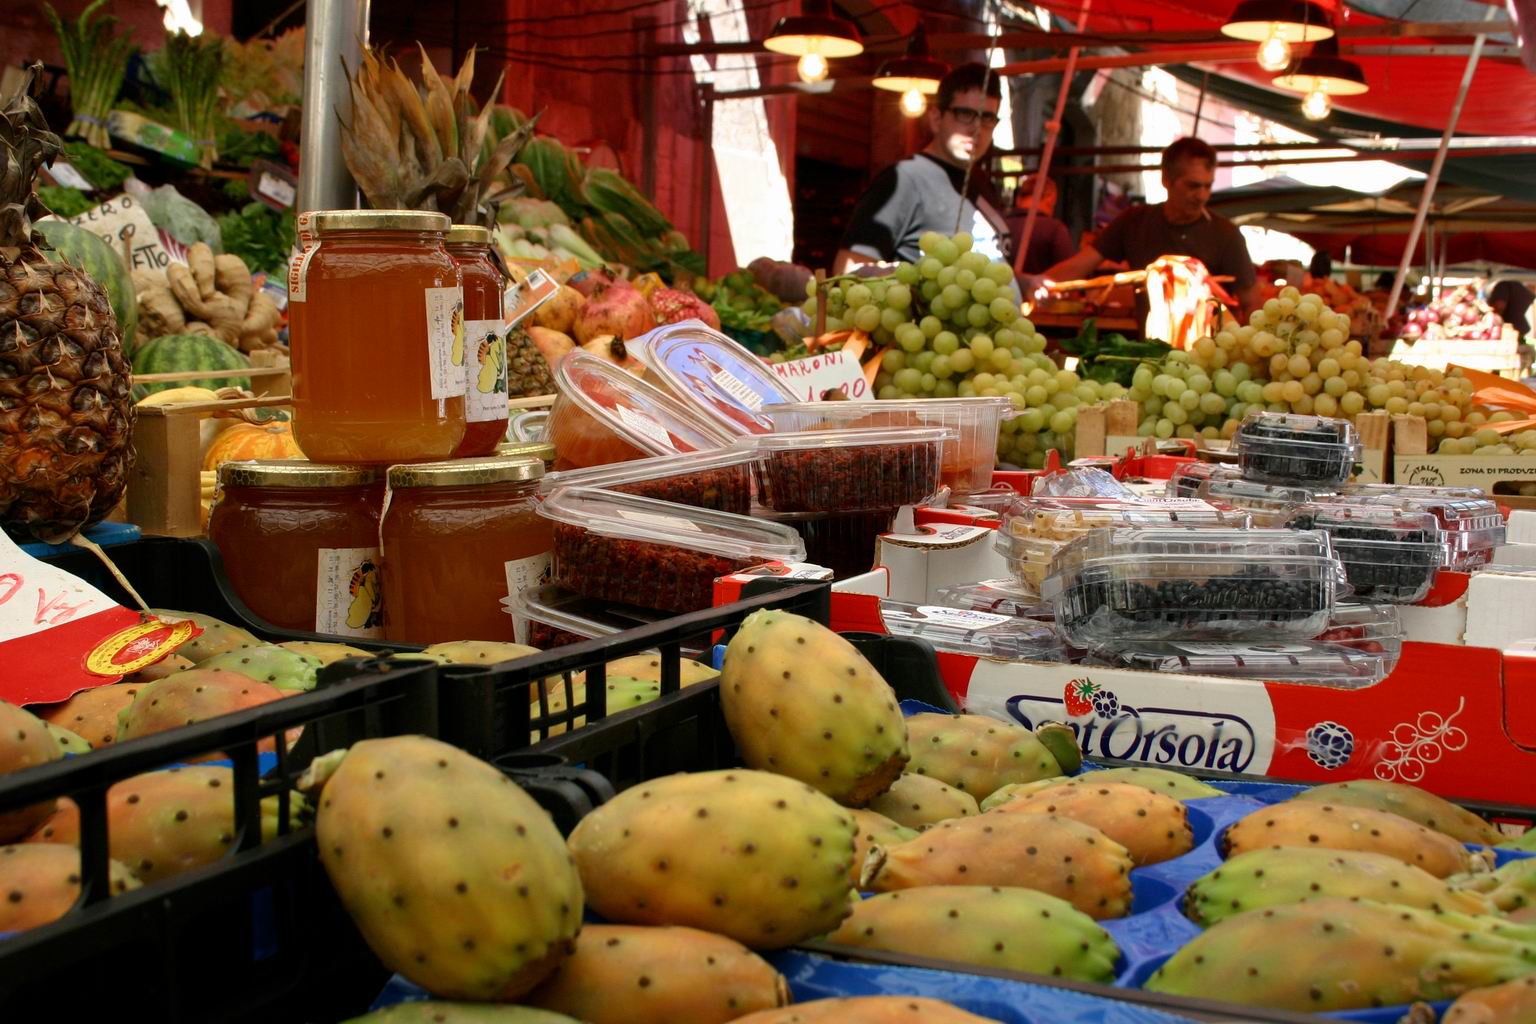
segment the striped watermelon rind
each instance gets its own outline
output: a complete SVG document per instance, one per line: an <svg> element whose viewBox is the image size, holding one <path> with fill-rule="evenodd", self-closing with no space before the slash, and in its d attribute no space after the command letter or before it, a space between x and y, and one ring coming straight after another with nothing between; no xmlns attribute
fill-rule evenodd
<svg viewBox="0 0 1536 1024"><path fill-rule="evenodd" d="M135 292L129 271L123 261L101 237L88 230L62 220L44 219L35 222L34 227L42 234L54 251L54 257L82 270L105 289L118 322L119 332L125 351L134 345L138 317Z"/></svg>
<svg viewBox="0 0 1536 1024"><path fill-rule="evenodd" d="M197 370L210 371L249 369L251 362L244 354L216 337L199 334L164 335L152 340L131 354L132 367L136 374L168 373ZM134 385L135 401L156 392L175 387L196 386L215 390L225 387L251 388L249 377L226 377L222 378L205 378Z"/></svg>

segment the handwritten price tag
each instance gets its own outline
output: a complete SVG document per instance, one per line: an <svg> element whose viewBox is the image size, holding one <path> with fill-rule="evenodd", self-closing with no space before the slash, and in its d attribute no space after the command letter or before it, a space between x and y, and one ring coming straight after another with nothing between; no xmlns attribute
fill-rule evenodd
<svg viewBox="0 0 1536 1024"><path fill-rule="evenodd" d="M797 401L819 401L826 391L840 387L851 400L870 398L869 387L858 359L854 353L844 349L807 358L769 365L772 370L797 393Z"/></svg>
<svg viewBox="0 0 1536 1024"><path fill-rule="evenodd" d="M132 269L164 270L172 261L172 257L163 244L159 234L142 205L133 196L122 194L74 218L68 218L69 222L98 235L120 256L126 252Z"/></svg>

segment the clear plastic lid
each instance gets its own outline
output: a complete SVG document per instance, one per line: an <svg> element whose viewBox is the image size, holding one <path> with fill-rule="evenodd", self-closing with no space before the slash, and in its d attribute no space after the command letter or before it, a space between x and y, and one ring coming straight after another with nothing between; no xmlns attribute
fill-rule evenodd
<svg viewBox="0 0 1536 1024"><path fill-rule="evenodd" d="M553 584L522 590L511 601L512 614L546 627L553 631L587 639L610 636L640 624L614 614L611 606L603 606Z"/></svg>
<svg viewBox="0 0 1536 1024"><path fill-rule="evenodd" d="M1297 506L1286 523L1290 528L1304 530L1319 529L1328 532L1355 596L1364 600L1412 604L1424 598L1432 587L1442 560L1442 539L1435 518L1427 513L1365 503L1356 498L1341 497Z"/></svg>
<svg viewBox="0 0 1536 1024"><path fill-rule="evenodd" d="M1272 528L1282 526L1296 507L1317 499L1319 492L1306 487L1258 482L1244 479L1212 478L1199 484L1195 492L1199 499L1243 509L1250 513L1255 526Z"/></svg>
<svg viewBox="0 0 1536 1024"><path fill-rule="evenodd" d="M558 396L548 422L546 438L556 446L562 466L583 467L630 460L648 455L669 455L694 451L715 450L726 446L730 437L671 396L613 364L578 350L561 359L554 368Z"/></svg>
<svg viewBox="0 0 1536 1024"><path fill-rule="evenodd" d="M883 599L880 605L882 619L891 635L915 637L928 641L938 650L1000 660L1059 660L1062 644L1049 624L1025 618L935 605L920 605Z"/></svg>
<svg viewBox="0 0 1536 1024"><path fill-rule="evenodd" d="M1240 478L1240 471L1237 466L1228 464L1203 462L1183 463L1175 467L1166 484L1166 495L1171 498L1194 498L1201 484L1208 480L1227 480Z"/></svg>
<svg viewBox="0 0 1536 1024"><path fill-rule="evenodd" d="M1507 525L1494 499L1484 496L1475 498L1422 496L1398 493L1361 496L1352 500L1406 512L1422 512L1433 516L1439 528L1442 548L1442 566L1458 571L1465 571L1491 563L1495 549L1505 541Z"/></svg>
<svg viewBox="0 0 1536 1024"><path fill-rule="evenodd" d="M774 425L764 406L795 401L796 395L762 360L724 334L699 321L693 320L665 325L645 335L635 346L635 355L647 368L647 379L653 380L673 395L707 417L719 429L732 436L772 432Z"/></svg>
<svg viewBox="0 0 1536 1024"><path fill-rule="evenodd" d="M1033 589L1022 586L1014 578L999 578L972 583L954 584L939 588L936 597L938 603L947 607L1045 621L1054 619L1053 608L1041 599Z"/></svg>
<svg viewBox="0 0 1536 1024"><path fill-rule="evenodd" d="M1312 559L1333 560L1330 538L1324 532L1277 529L1202 529L1182 527L1133 527L1096 530L1079 537L1061 550L1053 567L1053 576L1067 573L1079 567L1125 558L1156 560L1148 564L1167 564L1171 571L1183 566L1200 570L1192 575L1203 575L1258 563L1278 562L1287 564ZM1174 572L1177 577L1193 574Z"/></svg>
<svg viewBox="0 0 1536 1024"><path fill-rule="evenodd" d="M1397 605L1341 600L1336 606L1327 628L1313 639L1318 641L1347 647L1383 657L1389 672L1396 664L1400 656L1405 633Z"/></svg>
<svg viewBox="0 0 1536 1024"><path fill-rule="evenodd" d="M1186 641L1142 641L1112 641L1095 647L1088 656L1092 663L1117 667L1174 674L1194 674L1264 681L1286 682L1342 688L1361 688L1380 682L1392 669L1385 656L1342 645L1303 640L1267 643L1260 641L1223 643Z"/></svg>
<svg viewBox="0 0 1536 1024"><path fill-rule="evenodd" d="M885 509L922 502L940 487L941 448L955 438L953 429L910 427L855 429L773 434L738 440L737 445L753 447L765 457L759 469L758 499L763 506L779 512L822 512Z"/></svg>
<svg viewBox="0 0 1536 1024"><path fill-rule="evenodd" d="M1386 495L1396 495L1405 497L1487 499L1487 493L1477 488L1467 487L1387 484L1383 483L1346 483L1339 488L1339 494L1366 497L1376 497Z"/></svg>
<svg viewBox="0 0 1536 1024"><path fill-rule="evenodd" d="M1248 413L1233 438L1244 477L1265 482L1294 482L1338 486L1349 478L1362 451L1354 426L1347 420L1254 410Z"/></svg>
<svg viewBox="0 0 1536 1024"><path fill-rule="evenodd" d="M544 477L540 484L540 495L546 495L565 486L595 487L692 506L745 515L751 510L752 470L760 457L752 449L731 447L724 449L650 458L552 473Z"/></svg>
<svg viewBox="0 0 1536 1024"><path fill-rule="evenodd" d="M735 560L803 562L806 550L798 535L788 527L740 515L698 508L598 488L567 486L548 494L538 505L539 515L599 536L697 551Z"/></svg>

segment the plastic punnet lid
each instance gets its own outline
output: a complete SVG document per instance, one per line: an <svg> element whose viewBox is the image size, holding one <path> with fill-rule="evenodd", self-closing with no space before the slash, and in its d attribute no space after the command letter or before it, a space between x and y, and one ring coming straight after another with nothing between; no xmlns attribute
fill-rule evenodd
<svg viewBox="0 0 1536 1024"><path fill-rule="evenodd" d="M1474 487L1465 487L1387 484L1381 483L1346 483L1339 488L1339 494L1366 497L1395 496L1407 498L1441 498L1486 500L1488 496L1486 492Z"/></svg>
<svg viewBox="0 0 1536 1024"><path fill-rule="evenodd" d="M852 447L935 444L954 440L956 436L954 429L933 427L877 427L866 428L778 433L738 440L736 446L754 448L766 456L786 452Z"/></svg>
<svg viewBox="0 0 1536 1024"><path fill-rule="evenodd" d="M652 455L666 455L723 448L729 440L720 430L674 398L613 364L577 350L560 359L553 370L559 394L570 398L580 408L635 447Z"/></svg>
<svg viewBox="0 0 1536 1024"><path fill-rule="evenodd" d="M1166 486L1167 497L1189 498L1195 496L1200 485L1208 480L1225 480L1240 478L1240 471L1237 466L1223 463L1192 462L1179 464L1174 468Z"/></svg>
<svg viewBox="0 0 1536 1024"><path fill-rule="evenodd" d="M647 333L633 348L634 356L647 366L649 378L654 378L673 395L706 417L719 429L730 435L771 433L774 422L763 412L766 405L795 401L795 393L758 357L725 335L696 319L664 326Z"/></svg>
<svg viewBox="0 0 1536 1024"><path fill-rule="evenodd" d="M642 459L550 473L540 482L540 495L546 495L561 487L590 487L611 489L633 484L679 477L691 474L738 467L747 470L761 458L752 447L734 447Z"/></svg>
<svg viewBox="0 0 1536 1024"><path fill-rule="evenodd" d="M1391 669L1393 660L1382 653L1374 653L1348 646L1306 640L1230 642L1133 640L1102 643L1091 651L1088 659L1098 664L1175 674L1196 674L1358 689L1381 681Z"/></svg>
<svg viewBox="0 0 1536 1024"><path fill-rule="evenodd" d="M891 635L917 637L927 641L939 650L1001 660L1031 660L1054 659L1061 653L1061 643L1050 624L1020 617L934 605L920 605L890 600L881 600L880 613L887 630Z"/></svg>
<svg viewBox="0 0 1536 1024"><path fill-rule="evenodd" d="M513 614L567 632L590 638L610 636L631 627L636 624L617 621L601 622L590 616L592 609L603 607L597 602L592 602L552 583L521 591L511 600Z"/></svg>
<svg viewBox="0 0 1536 1024"><path fill-rule="evenodd" d="M981 397L838 401L832 402L783 402L764 406L763 410L773 421L776 428L782 420L787 430L805 429L800 425L812 419L840 423L856 422L867 417L887 418L885 425L926 424L966 428L974 423L1010 418L1015 414L1012 400L1005 396Z"/></svg>
<svg viewBox="0 0 1536 1024"><path fill-rule="evenodd" d="M789 527L741 515L697 508L598 488L565 486L546 496L538 506L539 515L605 537L684 548L739 560L804 562L806 553L802 538Z"/></svg>
<svg viewBox="0 0 1536 1024"><path fill-rule="evenodd" d="M1324 499L1294 507L1285 525L1289 528L1307 530L1320 529L1329 531L1336 545L1346 541L1351 544L1377 543L1400 547L1439 547L1437 519L1428 512L1369 504L1338 497Z"/></svg>
<svg viewBox="0 0 1536 1024"><path fill-rule="evenodd" d="M1358 451L1360 446L1354 425L1347 420L1291 413L1277 413L1264 410L1253 410L1246 415L1233 440L1233 445L1240 450L1248 442L1255 440L1280 440L1288 444L1326 446L1329 450L1344 447Z"/></svg>
<svg viewBox="0 0 1536 1024"><path fill-rule="evenodd" d="M1014 578L999 578L972 583L956 584L938 588L937 601L947 607L1025 618L1048 620L1054 618L1054 609L1031 590L1022 586Z"/></svg>
<svg viewBox="0 0 1536 1024"><path fill-rule="evenodd" d="M1320 562L1337 564L1327 532L1278 529L1166 528L1135 527L1094 530L1062 547L1051 564L1052 581L1091 565L1114 563L1142 565L1150 575L1157 575L1163 566L1180 569L1180 576L1235 573L1262 564L1297 565ZM1329 578L1336 574L1330 569Z"/></svg>
<svg viewBox="0 0 1536 1024"><path fill-rule="evenodd" d="M1015 536L1047 535L1051 537L1072 536L1087 530L1112 526L1159 526L1166 525L1243 527L1247 525L1247 513L1231 508L1222 508L1201 499L1124 499L1082 497L1018 497L1003 516L1004 531Z"/></svg>
<svg viewBox="0 0 1536 1024"><path fill-rule="evenodd" d="M1214 478L1202 482L1195 491L1199 499L1245 509L1255 516L1255 526L1280 526L1296 506L1316 500L1319 492L1306 487L1282 484L1272 484L1240 479Z"/></svg>

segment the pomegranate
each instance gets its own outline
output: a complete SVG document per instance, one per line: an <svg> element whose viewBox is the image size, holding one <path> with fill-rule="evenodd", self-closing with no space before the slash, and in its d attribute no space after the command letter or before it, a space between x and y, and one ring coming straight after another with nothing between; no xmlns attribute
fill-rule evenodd
<svg viewBox="0 0 1536 1024"><path fill-rule="evenodd" d="M574 337L583 345L603 335L612 335L622 340L629 340L646 333L656 326L655 315L643 295L626 281L616 280L610 285L597 287L583 304L574 324Z"/></svg>
<svg viewBox="0 0 1536 1024"><path fill-rule="evenodd" d="M580 347L589 354L619 367L636 376L644 376L646 367L629 353L623 339L610 335L603 335L590 340Z"/></svg>
<svg viewBox="0 0 1536 1024"><path fill-rule="evenodd" d="M721 325L718 315L714 308L695 295L672 289L662 288L651 294L650 303L660 324L672 324L690 320L698 320L718 331Z"/></svg>

